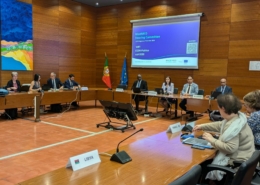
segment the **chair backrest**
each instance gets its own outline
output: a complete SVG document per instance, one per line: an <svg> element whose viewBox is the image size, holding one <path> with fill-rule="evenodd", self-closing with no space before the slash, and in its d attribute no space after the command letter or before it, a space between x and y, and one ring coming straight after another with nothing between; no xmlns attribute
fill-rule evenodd
<svg viewBox="0 0 260 185"><path fill-rule="evenodd" d="M200 176L201 172L201 170L202 170L200 165L197 165L195 166L185 174L176 180L170 183L169 185L196 185Z"/></svg>
<svg viewBox="0 0 260 185"><path fill-rule="evenodd" d="M174 88L174 92L172 93L177 94L178 94L178 88Z"/></svg>
<svg viewBox="0 0 260 185"><path fill-rule="evenodd" d="M198 95L203 95L204 97L204 89L199 89L198 91Z"/></svg>
<svg viewBox="0 0 260 185"><path fill-rule="evenodd" d="M232 182L232 185L251 185L252 178L256 168L258 162L260 158L260 151L256 150L253 154L251 158L241 164Z"/></svg>

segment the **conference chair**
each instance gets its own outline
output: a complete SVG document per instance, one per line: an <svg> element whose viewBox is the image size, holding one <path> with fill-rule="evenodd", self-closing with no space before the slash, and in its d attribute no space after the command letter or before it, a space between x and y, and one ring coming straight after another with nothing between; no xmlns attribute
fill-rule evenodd
<svg viewBox="0 0 260 185"><path fill-rule="evenodd" d="M204 89L199 89L198 91L198 95L203 95L204 97Z"/></svg>
<svg viewBox="0 0 260 185"><path fill-rule="evenodd" d="M178 100L176 97L175 101L171 102L168 102L170 107L169 115L170 114L171 116L172 112L172 105L177 106L178 106ZM178 88L174 88L174 90L173 94L178 94ZM174 112L176 108L177 109L175 106L174 108Z"/></svg>
<svg viewBox="0 0 260 185"><path fill-rule="evenodd" d="M252 178L256 168L258 161L259 163L260 155L260 150L259 152L258 150L254 152L250 159L249 159L241 164L237 171L231 168L225 166L221 166L212 164L209 164L207 167L207 172L213 171L214 170L218 170L222 171L226 173L226 177L225 184L229 184L230 180L232 181L231 185L251 185Z"/></svg>
<svg viewBox="0 0 260 185"><path fill-rule="evenodd" d="M176 180L170 183L169 185L196 185L200 176L202 170L200 165L197 165L193 167L192 166L191 170L190 170L185 174Z"/></svg>

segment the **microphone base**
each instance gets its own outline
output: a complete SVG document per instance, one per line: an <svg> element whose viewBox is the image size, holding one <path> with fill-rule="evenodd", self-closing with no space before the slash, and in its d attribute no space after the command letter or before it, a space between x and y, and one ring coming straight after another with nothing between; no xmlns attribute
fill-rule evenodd
<svg viewBox="0 0 260 185"><path fill-rule="evenodd" d="M111 158L109 159L112 161L118 162L119 163L124 164L133 160L131 158L125 151L120 151L120 152L113 154Z"/></svg>
<svg viewBox="0 0 260 185"><path fill-rule="evenodd" d="M193 127L189 125L185 125L182 129L182 131L188 132L192 132L193 128Z"/></svg>

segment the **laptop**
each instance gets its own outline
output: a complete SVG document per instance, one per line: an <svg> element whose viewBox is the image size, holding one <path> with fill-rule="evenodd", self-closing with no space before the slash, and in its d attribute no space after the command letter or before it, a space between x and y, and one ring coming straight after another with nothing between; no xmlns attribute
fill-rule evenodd
<svg viewBox="0 0 260 185"><path fill-rule="evenodd" d="M116 87L118 88L122 88L120 89L126 90L127 89L127 85L120 84Z"/></svg>
<svg viewBox="0 0 260 185"><path fill-rule="evenodd" d="M43 92L44 91L46 91L50 90L50 86L46 84L45 83L42 87Z"/></svg>
<svg viewBox="0 0 260 185"><path fill-rule="evenodd" d="M161 88L155 88L155 90L157 93L158 94L164 94L164 90Z"/></svg>
<svg viewBox="0 0 260 185"><path fill-rule="evenodd" d="M223 93L217 91L213 91L211 95L211 99L215 99L221 94Z"/></svg>
<svg viewBox="0 0 260 185"><path fill-rule="evenodd" d="M193 145L202 146L202 147L204 146L206 148L213 148L213 146L207 141L203 139L195 138L186 138L188 139L184 139L182 142L185 144Z"/></svg>
<svg viewBox="0 0 260 185"><path fill-rule="evenodd" d="M139 88L135 88L134 86L133 91L135 93L141 93L141 89Z"/></svg>
<svg viewBox="0 0 260 185"><path fill-rule="evenodd" d="M20 91L23 92L28 92L30 88L31 87L27 85L23 85L22 87L21 85Z"/></svg>

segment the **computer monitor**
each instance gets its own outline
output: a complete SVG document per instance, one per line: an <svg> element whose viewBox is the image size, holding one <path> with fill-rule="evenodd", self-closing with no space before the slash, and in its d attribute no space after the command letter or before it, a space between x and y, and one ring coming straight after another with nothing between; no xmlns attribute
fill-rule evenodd
<svg viewBox="0 0 260 185"><path fill-rule="evenodd" d="M135 93L141 93L141 89L139 88L135 88L134 86L133 91Z"/></svg>
<svg viewBox="0 0 260 185"><path fill-rule="evenodd" d="M119 88L126 90L127 89L127 85L120 84L116 87Z"/></svg>
<svg viewBox="0 0 260 185"><path fill-rule="evenodd" d="M211 95L211 99L215 99L221 94L223 93L217 91L213 91Z"/></svg>
<svg viewBox="0 0 260 185"><path fill-rule="evenodd" d="M164 90L161 88L155 88L155 90L157 93L158 94L164 94Z"/></svg>
<svg viewBox="0 0 260 185"><path fill-rule="evenodd" d="M50 86L46 84L45 83L42 87L43 92L44 91L46 91L50 90Z"/></svg>
<svg viewBox="0 0 260 185"><path fill-rule="evenodd" d="M22 85L20 89L20 92L28 92L30 88L30 85Z"/></svg>

